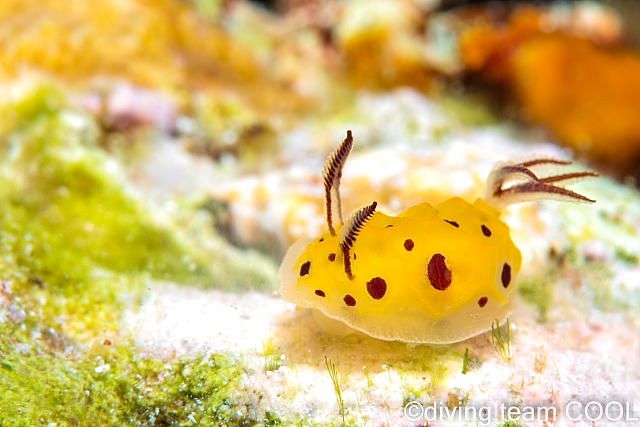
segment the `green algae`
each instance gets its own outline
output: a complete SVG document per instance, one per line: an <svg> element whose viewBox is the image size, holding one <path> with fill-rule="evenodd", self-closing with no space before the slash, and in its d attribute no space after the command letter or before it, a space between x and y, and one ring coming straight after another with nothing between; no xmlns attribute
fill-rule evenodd
<svg viewBox="0 0 640 427"><path fill-rule="evenodd" d="M65 105L64 96L60 91L51 86L42 85L30 89L24 94L14 96L18 99L3 99L4 104L0 105L0 138L4 138L11 133L22 130L32 125L36 120L54 116L59 113Z"/></svg>
<svg viewBox="0 0 640 427"><path fill-rule="evenodd" d="M73 357L50 351L46 346L32 343L20 352L16 348L18 334L11 334L7 324L0 324L0 356L2 361L0 375L0 426L32 426L37 425L70 426L171 426L194 425L204 426L231 425L255 425L255 421L237 407L239 383L245 371L240 362L229 356L219 354L186 358L171 363L137 357L126 346L116 346L93 351L91 356Z"/></svg>
<svg viewBox="0 0 640 427"><path fill-rule="evenodd" d="M270 371L274 371L278 369L282 364L282 360L280 356L277 351L278 349L275 347L273 338L274 337L270 336L262 342L262 347L264 359L264 368L266 372Z"/></svg>
<svg viewBox="0 0 640 427"><path fill-rule="evenodd" d="M497 116L486 106L489 104L480 94L460 94L453 91L442 93L438 100L440 105L444 113L453 120L458 122L462 126L468 129L496 125L498 122Z"/></svg>
<svg viewBox="0 0 640 427"><path fill-rule="evenodd" d="M634 254L629 252L623 247L616 247L615 251L615 255L616 259L627 264L631 266L635 266L640 264L640 260L638 256Z"/></svg>
<svg viewBox="0 0 640 427"><path fill-rule="evenodd" d="M500 326L500 322L496 319L494 328L494 323L492 323L491 328L491 339L495 349L497 353L504 362L510 362L512 357L510 345L510 328L509 319L508 316L504 325Z"/></svg>
<svg viewBox="0 0 640 427"><path fill-rule="evenodd" d="M241 292L250 290L269 291L275 290L278 284L277 277L277 267L272 257L260 252L255 248L248 248L236 246L216 231L217 220L214 213L205 206L200 198L180 201L176 206L176 210L172 215L177 225L175 233L180 241L189 242L189 261L192 269L196 266L194 260L201 259L211 260L208 266L211 280L199 280L195 275L182 282L201 288L212 288L229 292Z"/></svg>
<svg viewBox="0 0 640 427"><path fill-rule="evenodd" d="M461 372L462 374L466 374L468 372L468 368L469 352L468 348L466 348L465 351L463 358L463 360Z"/></svg>
<svg viewBox="0 0 640 427"><path fill-rule="evenodd" d="M78 115L64 109L60 96L54 89L38 88L22 98L2 108L4 112L11 111L12 121L0 123L0 215L0 270L4 279L16 279L20 292L28 295L34 292L51 303L57 300L57 314L73 312L77 316L110 312L102 303L114 304L123 295L144 288L149 279L166 280L232 290L238 290L274 286L275 272L266 271L264 262L239 250L227 250L218 236L216 244L205 247L206 241L193 239L196 234L216 239L214 231L207 234L203 223L197 223L198 230L191 230L155 213L153 206L147 206L127 183L115 160L95 146L97 135L90 122Z"/></svg>
<svg viewBox="0 0 640 427"><path fill-rule="evenodd" d="M329 359L325 355L325 364L332 382L338 405L339 406L343 424L345 424L345 417L344 402L343 400L339 382L339 376L338 371L334 363Z"/></svg>
<svg viewBox="0 0 640 427"><path fill-rule="evenodd" d="M202 261L194 268L184 260L189 253L183 249L169 230L156 224L139 201L128 192L106 156L90 144L90 131L72 125L67 112L50 107L60 103L56 92L39 89L11 106L17 128L0 140L2 155L0 182L0 270L3 280L11 280L15 291L25 302L27 309L35 313L34 320L46 324L60 324L71 334L115 328L121 310L123 298L144 288L147 278L178 279L211 277Z"/></svg>
<svg viewBox="0 0 640 427"><path fill-rule="evenodd" d="M3 197L19 215L18 227L38 229L45 236L46 245L41 245L42 252L21 258L22 263L36 263L57 251L65 252L65 256L55 255L58 259L68 258L70 264L89 262L102 268L120 272L149 272L153 278L178 280L198 276L209 276L203 260L198 260L196 267L184 260L189 251L178 242L170 230L156 224L144 205L127 186L113 159L92 145L91 127L76 124L82 117L70 117L69 112L45 110L39 116L32 112L37 108L29 105L44 106L51 104L41 99L48 96L48 92L36 91L33 95L13 105L15 111L27 111L30 115L31 125L8 136L2 145L6 160L2 166L4 170ZM54 274L63 274L63 269L44 266L33 267ZM5 228L12 223L4 222Z"/></svg>
<svg viewBox="0 0 640 427"><path fill-rule="evenodd" d="M272 286L275 273L264 272L260 259L238 250L227 252L222 239L206 229L205 220L192 220L199 215L195 210L176 219L154 212L127 182L116 161L97 147L98 133L88 118L65 108L63 99L55 89L40 86L18 100L0 107L0 219L0 402L0 426L154 425L253 425L267 422L236 403L238 383L245 371L242 364L229 355L195 356L170 362L136 356L133 344L117 333L122 312L137 305L151 280L167 280L236 290ZM110 345L109 338L117 337L118 345ZM205 238L217 239L214 244L204 242Z"/></svg>
<svg viewBox="0 0 640 427"><path fill-rule="evenodd" d="M550 284L543 276L536 276L520 281L518 284L518 292L524 301L536 307L538 316L538 322L547 322L547 313L552 302L553 292L552 286Z"/></svg>

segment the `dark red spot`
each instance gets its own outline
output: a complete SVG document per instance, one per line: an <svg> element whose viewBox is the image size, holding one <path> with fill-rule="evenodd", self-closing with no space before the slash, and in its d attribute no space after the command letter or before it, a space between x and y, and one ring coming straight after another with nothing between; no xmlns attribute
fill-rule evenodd
<svg viewBox="0 0 640 427"><path fill-rule="evenodd" d="M335 261L336 257L336 254L334 253L330 253L328 257L328 260L331 262Z"/></svg>
<svg viewBox="0 0 640 427"><path fill-rule="evenodd" d="M511 281L511 268L509 264L505 263L502 270L501 279L503 285L506 289L508 287Z"/></svg>
<svg viewBox="0 0 640 427"><path fill-rule="evenodd" d="M386 281L380 277L376 277L367 282L367 290L373 299L379 300L386 294L387 286Z"/></svg>
<svg viewBox="0 0 640 427"><path fill-rule="evenodd" d="M446 220L444 221L452 225L457 228L459 228L459 224L457 222L453 221Z"/></svg>
<svg viewBox="0 0 640 427"><path fill-rule="evenodd" d="M304 276L309 274L310 267L311 263L308 261L303 264L302 265L300 271L300 276Z"/></svg>
<svg viewBox="0 0 640 427"><path fill-rule="evenodd" d="M487 237L491 236L491 230L484 225L481 226L481 227L483 234Z"/></svg>
<svg viewBox="0 0 640 427"><path fill-rule="evenodd" d="M445 262L445 258L442 254L436 253L431 258L428 264L427 270L428 276L432 286L437 290L446 290L450 286L452 274Z"/></svg>
<svg viewBox="0 0 640 427"><path fill-rule="evenodd" d="M414 247L414 243L413 240L409 239L406 239L404 243L404 247L407 251L411 251Z"/></svg>
<svg viewBox="0 0 640 427"><path fill-rule="evenodd" d="M113 343L108 339L105 339L103 342L103 345L109 346Z"/></svg>
<svg viewBox="0 0 640 427"><path fill-rule="evenodd" d="M393 224L389 224L391 225L388 225L384 228L388 228L393 227Z"/></svg>
<svg viewBox="0 0 640 427"><path fill-rule="evenodd" d="M348 294L343 299L346 305L351 307L356 305L356 301L354 297Z"/></svg>
<svg viewBox="0 0 640 427"><path fill-rule="evenodd" d="M354 260L358 259L357 258L357 256L354 252L353 257L354 255Z"/></svg>
<svg viewBox="0 0 640 427"><path fill-rule="evenodd" d="M482 297L478 300L478 304L482 309L487 304L488 300L488 298L486 297Z"/></svg>
<svg viewBox="0 0 640 427"><path fill-rule="evenodd" d="M325 291L320 290L316 290L315 293L317 296L324 297L326 296L324 292Z"/></svg>

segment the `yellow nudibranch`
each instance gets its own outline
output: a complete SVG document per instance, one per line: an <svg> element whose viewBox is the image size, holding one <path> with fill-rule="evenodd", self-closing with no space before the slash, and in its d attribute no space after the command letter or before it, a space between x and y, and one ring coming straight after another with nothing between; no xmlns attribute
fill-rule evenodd
<svg viewBox="0 0 640 427"><path fill-rule="evenodd" d="M461 341L491 329L492 321L503 322L511 311L516 287L514 281L521 266L521 254L510 238L509 228L499 217L499 211L510 204L541 199L594 203L591 199L557 185L599 175L592 172L576 172L539 178L530 168L545 164L566 165L570 162L547 158L518 163L498 163L489 175L484 195L472 204L456 197L435 205L425 202L412 206L395 217L376 211L376 202L355 212L343 223L342 219L339 186L343 167L353 146L352 132L347 130L347 138L327 159L323 172L327 231L317 239L301 238L289 248L280 268L281 294L284 299L299 306L315 309L313 314L321 324L342 328L342 333L359 331L376 338L414 343L446 344Z"/></svg>

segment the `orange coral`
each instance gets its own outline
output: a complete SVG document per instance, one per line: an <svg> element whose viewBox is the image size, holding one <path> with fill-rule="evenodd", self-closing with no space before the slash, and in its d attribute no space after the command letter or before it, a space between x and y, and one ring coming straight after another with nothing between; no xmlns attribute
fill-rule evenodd
<svg viewBox="0 0 640 427"><path fill-rule="evenodd" d="M544 124L556 134L564 144L599 160L628 169L640 158L640 103L640 54L632 51L600 45L596 41L616 44L621 39L608 15L603 18L601 25L595 25L588 32L577 18L561 24L553 23L553 16L546 10L527 7L515 11L504 24L485 19L473 24L461 35L459 44L461 56L468 73L477 74L487 82L506 88L532 121Z"/></svg>
<svg viewBox="0 0 640 427"><path fill-rule="evenodd" d="M531 7L527 7L516 11L511 17L507 25L496 25L481 18L483 22L478 25L474 25L461 34L459 45L461 57L467 70L474 73L480 73L488 81L494 83L503 83L509 81L512 77L512 69L511 62L514 54L520 46L522 42L542 33L540 26L542 10Z"/></svg>
<svg viewBox="0 0 640 427"><path fill-rule="evenodd" d="M534 121L545 123L568 145L609 163L626 166L640 157L640 74L640 53L623 50L607 50L590 42L559 35L550 35L529 40L519 51L513 62L514 77L513 82L515 92L524 110Z"/></svg>

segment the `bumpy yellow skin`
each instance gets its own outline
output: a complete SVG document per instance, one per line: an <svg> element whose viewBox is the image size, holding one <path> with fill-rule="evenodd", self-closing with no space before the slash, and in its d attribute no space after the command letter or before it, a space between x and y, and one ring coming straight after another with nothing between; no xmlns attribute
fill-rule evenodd
<svg viewBox="0 0 640 427"><path fill-rule="evenodd" d="M419 343L445 344L460 341L488 330L496 319L502 323L510 311L515 289L514 280L521 266L521 254L510 238L508 226L499 219L499 212L479 199L471 204L459 198L453 198L434 206L426 202L414 206L394 217L376 211L360 231L351 252L353 279L349 279L345 273L343 257L336 238L327 233L315 240L301 239L290 248L280 269L281 293L284 299L299 306L317 309L329 318L341 321L351 328L380 339Z"/></svg>

